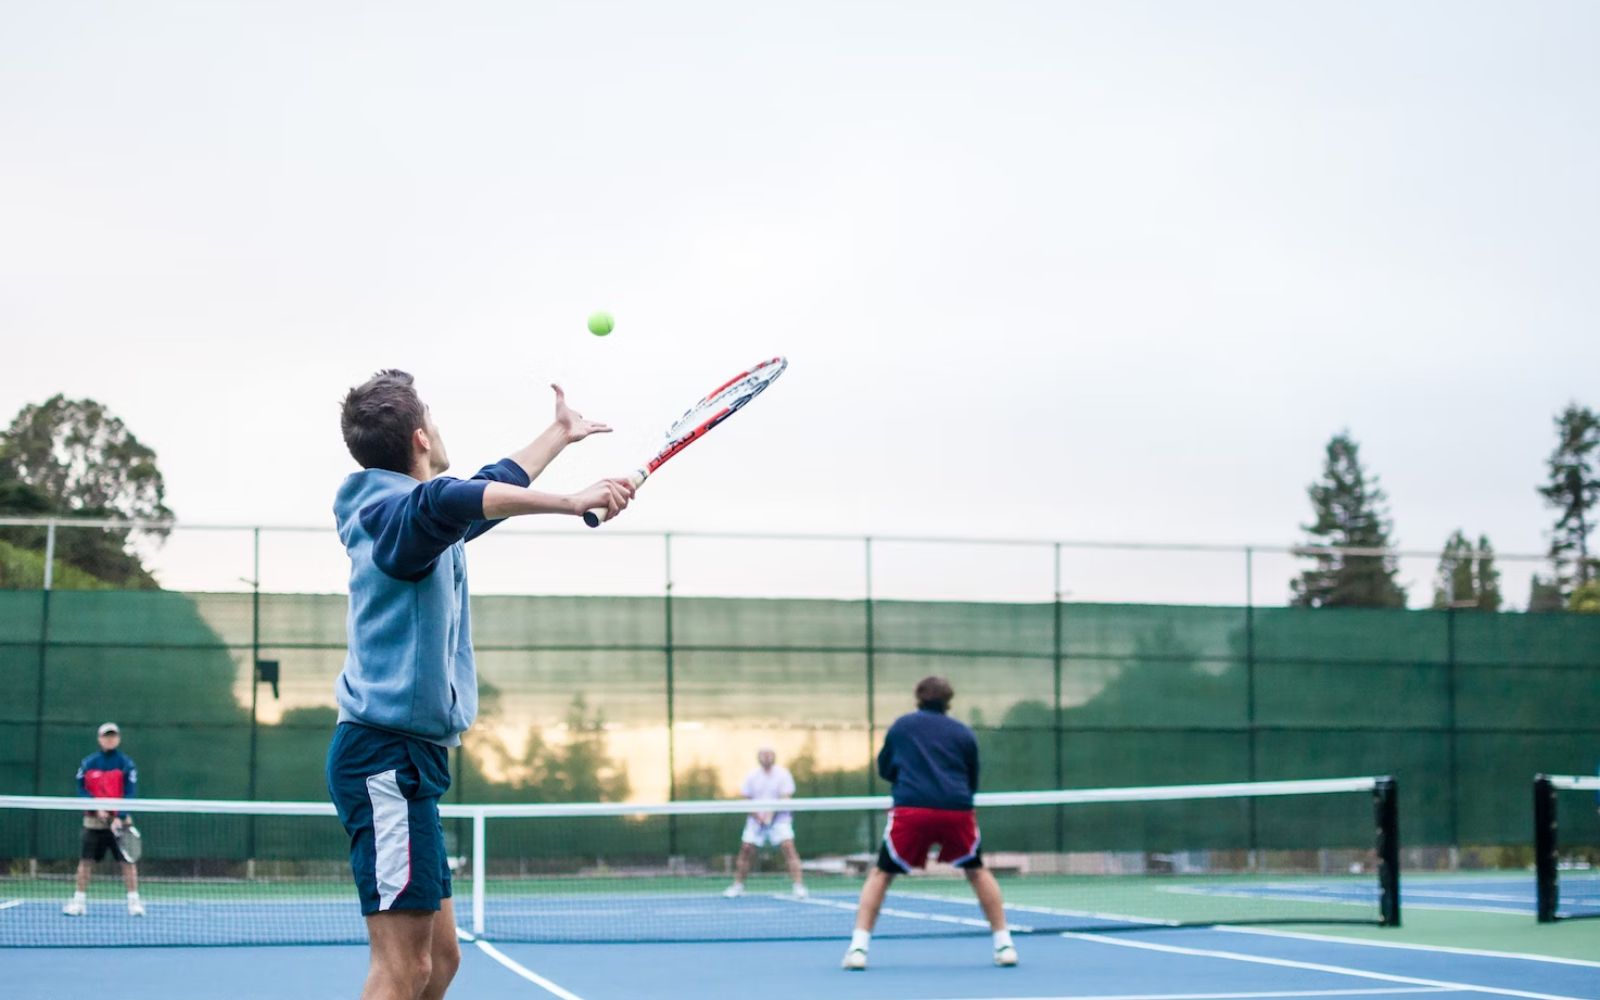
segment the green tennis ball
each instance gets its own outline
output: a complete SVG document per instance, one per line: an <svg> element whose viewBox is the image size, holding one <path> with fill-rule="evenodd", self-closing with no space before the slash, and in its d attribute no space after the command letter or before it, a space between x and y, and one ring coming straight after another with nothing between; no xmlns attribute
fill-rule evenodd
<svg viewBox="0 0 1600 1000"><path fill-rule="evenodd" d="M596 336L607 336L614 328L614 319L608 312L600 311L592 314L587 321L588 330Z"/></svg>

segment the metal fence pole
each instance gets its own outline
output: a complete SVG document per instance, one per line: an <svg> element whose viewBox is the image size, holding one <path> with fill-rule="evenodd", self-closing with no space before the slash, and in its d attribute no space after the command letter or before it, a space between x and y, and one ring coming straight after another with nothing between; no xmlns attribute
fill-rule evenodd
<svg viewBox="0 0 1600 1000"><path fill-rule="evenodd" d="M1451 871L1458 869L1460 840L1459 829L1459 748L1457 710L1457 608L1451 606L1446 609L1446 684L1447 688L1446 723L1448 737L1449 854Z"/></svg>
<svg viewBox="0 0 1600 1000"><path fill-rule="evenodd" d="M53 587L53 565L55 558L57 520L51 517L46 524L46 536L45 557L43 571L43 590L49 592Z"/></svg>
<svg viewBox="0 0 1600 1000"><path fill-rule="evenodd" d="M675 731L675 676L673 620L672 533L664 533L664 654L667 737L668 801L676 800ZM669 856L676 856L678 835L676 816L668 816L668 826Z"/></svg>
<svg viewBox="0 0 1600 1000"><path fill-rule="evenodd" d="M872 538L867 536L864 540L864 610L865 634L864 653L866 708L868 731L865 789L868 795L874 791L876 749L875 700L875 660Z"/></svg>
<svg viewBox="0 0 1600 1000"><path fill-rule="evenodd" d="M45 715L48 649L50 638L50 621L53 577L51 571L55 545L55 522L52 518L47 526L45 574L41 595L34 717L35 724L33 790L34 794L41 794L43 789ZM37 859L39 855L39 815L35 812L30 828L30 858Z"/></svg>
<svg viewBox="0 0 1600 1000"><path fill-rule="evenodd" d="M1054 746L1054 786L1059 789L1065 785L1064 766L1063 652L1063 599L1061 572L1061 543L1053 543L1053 718L1052 735ZM1055 845L1057 853L1065 851L1065 810L1059 805L1055 811Z"/></svg>
<svg viewBox="0 0 1600 1000"><path fill-rule="evenodd" d="M1250 781L1258 780L1257 673L1256 668L1256 632L1253 593L1253 549L1247 546L1244 551L1245 563L1245 632L1247 776ZM1255 870L1258 856L1258 816L1256 799L1250 797L1247 801L1248 819L1249 868Z"/></svg>
<svg viewBox="0 0 1600 1000"><path fill-rule="evenodd" d="M247 798L254 801L258 795L258 700L260 680L259 673L261 628L261 561L260 552L261 528L256 526L252 533L253 550L252 589L252 620L251 659L249 667L251 686L250 721L248 757ZM247 823L246 864L253 870L256 853L257 824L253 815Z"/></svg>

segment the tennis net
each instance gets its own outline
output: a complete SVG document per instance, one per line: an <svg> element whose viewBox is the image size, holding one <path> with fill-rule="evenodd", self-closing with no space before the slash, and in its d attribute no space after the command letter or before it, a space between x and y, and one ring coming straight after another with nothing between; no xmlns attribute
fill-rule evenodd
<svg viewBox="0 0 1600 1000"><path fill-rule="evenodd" d="M1551 922L1563 919L1600 917L1600 809L1600 776L1540 775L1534 779L1534 831L1538 922Z"/></svg>
<svg viewBox="0 0 1600 1000"><path fill-rule="evenodd" d="M442 805L441 810L454 881L456 919L463 932L505 942L721 941L848 938L863 876L876 862L888 798L864 796L749 802ZM977 800L984 862L1000 879L1012 931L1116 930L1216 923L1399 923L1398 838L1394 783L1385 777L987 794ZM132 810L144 844L139 873L145 916L128 915L120 875L110 861L96 866L85 916L67 916L62 910L73 891L84 799L0 795L0 947L359 943L367 940L348 872L346 837L329 804L101 799L95 805ZM894 883L877 927L880 938L988 933L979 908L958 871L936 864ZM791 811L807 894L795 894L779 850L759 851L742 895L728 897L745 818L753 811Z"/></svg>

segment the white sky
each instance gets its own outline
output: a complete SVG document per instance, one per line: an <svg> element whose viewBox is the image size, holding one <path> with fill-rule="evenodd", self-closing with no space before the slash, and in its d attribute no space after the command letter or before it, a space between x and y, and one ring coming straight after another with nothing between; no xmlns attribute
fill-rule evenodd
<svg viewBox="0 0 1600 1000"><path fill-rule="evenodd" d="M0 418L58 391L104 401L159 453L173 510L188 522L328 523L331 493L351 465L337 433L336 403L344 389L384 365L415 371L463 474L524 442L548 421L548 381L562 379L577 406L623 431L577 447L549 473L550 488L572 488L635 465L666 421L725 376L768 354L787 354L791 370L763 400L662 471L626 518L631 529L797 531L1285 543L1297 540L1327 437L1348 426L1391 494L1399 543L1433 550L1459 525L1509 551L1542 551L1549 517L1536 494L1557 410L1572 399L1599 406L1600 6L1590 3L549 3L36 3L0 7ZM1096 558L1104 584L1065 585L1083 596L1238 601L1236 560L1173 589L1171 560ZM574 542L531 552L527 590L591 555ZM338 585L337 550L328 566L274 577L281 587ZM198 542L172 555L175 586L212 559ZM583 318L602 307L617 315L616 334L592 339ZM1407 565L1414 600L1426 600L1431 564ZM1509 598L1525 601L1527 575L1507 573ZM1267 600L1283 594L1280 575L1256 587ZM497 589L524 590L510 565ZM973 572L957 555L941 573Z"/></svg>

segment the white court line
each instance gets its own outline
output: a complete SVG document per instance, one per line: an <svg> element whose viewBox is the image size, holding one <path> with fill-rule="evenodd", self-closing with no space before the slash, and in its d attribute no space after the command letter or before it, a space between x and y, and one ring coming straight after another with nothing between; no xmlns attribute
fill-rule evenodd
<svg viewBox="0 0 1600 1000"><path fill-rule="evenodd" d="M1410 985L1436 987L1443 990L1468 992L1525 998L1529 1000L1584 1000L1584 998L1406 976L1402 976L1346 967L1216 950L1117 939L1097 934L1067 932L1061 935L1066 938L1091 941L1115 946L1194 956L1215 958L1288 968L1293 968Z"/></svg>
<svg viewBox="0 0 1600 1000"><path fill-rule="evenodd" d="M1302 895L1221 890L1210 889L1202 886L1173 886L1161 888L1164 892L1194 896L1240 898L1261 901L1291 901L1338 904L1374 908L1378 900L1361 901L1345 898L1308 894ZM1416 902L1406 898L1403 893L1402 902L1405 909L1416 909L1458 912L1480 912L1526 916L1532 913L1531 901L1516 908ZM1431 898L1442 894L1426 893Z"/></svg>
<svg viewBox="0 0 1600 1000"><path fill-rule="evenodd" d="M879 910L881 916L888 916L977 927L988 930L990 926L987 920L905 910L885 906ZM780 896L774 898L786 898L792 902L856 912L857 904L823 899L811 898L800 899ZM1026 926L1012 925L1010 929L1020 933L1032 933L1033 928Z"/></svg>
<svg viewBox="0 0 1600 1000"><path fill-rule="evenodd" d="M1105 912L1086 910L1077 910L1045 907L1007 902L1004 909L1028 913L1102 920L1156 927L1180 927L1180 922ZM898 892L894 895L905 898L950 902L953 898L936 894L909 892ZM974 898L973 905L977 905Z"/></svg>
<svg viewBox="0 0 1600 1000"><path fill-rule="evenodd" d="M1449 946L1383 941L1370 939L1262 928L1217 926L1209 929L1221 932L1289 938L1320 942L1331 942L1392 949L1424 951L1587 967L1600 968L1600 961L1594 961L1527 953L1509 952Z"/></svg>
<svg viewBox="0 0 1600 1000"><path fill-rule="evenodd" d="M476 938L468 932L457 927L457 935L460 940L474 944L481 951L510 971L522 978L540 987L549 993L564 1000L583 1000L583 998L518 963L486 941Z"/></svg>
<svg viewBox="0 0 1600 1000"><path fill-rule="evenodd" d="M19 906L23 904L24 900L20 899L13 900L0 901L0 910L3 910Z"/></svg>
<svg viewBox="0 0 1600 1000"><path fill-rule="evenodd" d="M1304 991L1242 992L1178 994L1132 994L1088 996L1078 995L992 998L994 1000L1268 1000L1272 998L1311 998L1436 993L1451 992L1443 989L1428 987L1386 988ZM952 1000L972 1000L972 998L952 998Z"/></svg>

